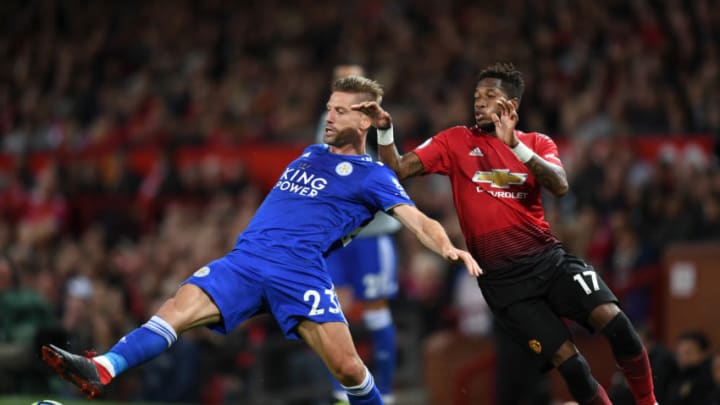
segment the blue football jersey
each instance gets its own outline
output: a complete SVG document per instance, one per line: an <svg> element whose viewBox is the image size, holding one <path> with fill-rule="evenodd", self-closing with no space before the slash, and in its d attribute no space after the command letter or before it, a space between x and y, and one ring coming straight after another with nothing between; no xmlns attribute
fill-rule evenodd
<svg viewBox="0 0 720 405"><path fill-rule="evenodd" d="M276 261L287 262L280 255L290 259L296 259L322 266L322 258L331 251L348 243L351 237L373 218L374 214L380 210L386 211L400 204L414 205L392 170L377 162L373 162L369 155L352 156L330 153L327 145L311 145L305 149L301 156L289 164L271 191L260 206L245 231L237 237L236 249L247 248L273 255Z"/></svg>

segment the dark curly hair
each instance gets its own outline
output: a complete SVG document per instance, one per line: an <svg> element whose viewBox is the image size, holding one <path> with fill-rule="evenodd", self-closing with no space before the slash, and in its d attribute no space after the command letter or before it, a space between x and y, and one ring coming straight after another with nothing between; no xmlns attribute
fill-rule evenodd
<svg viewBox="0 0 720 405"><path fill-rule="evenodd" d="M501 84L500 86L505 93L511 98L521 99L524 89L524 83L521 72L517 70L512 63L495 63L482 70L478 76L478 82L486 78L501 79Z"/></svg>

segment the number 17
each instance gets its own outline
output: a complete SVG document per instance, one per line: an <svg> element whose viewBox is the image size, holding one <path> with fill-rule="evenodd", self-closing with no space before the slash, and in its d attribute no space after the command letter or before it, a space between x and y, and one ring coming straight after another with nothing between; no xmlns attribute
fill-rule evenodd
<svg viewBox="0 0 720 405"><path fill-rule="evenodd" d="M590 271L585 271L580 274L576 274L573 278L581 287L588 296L594 291L599 291L599 286L597 278L597 275L595 271L589 270ZM583 277L584 276L589 277L591 281L592 285L592 290Z"/></svg>

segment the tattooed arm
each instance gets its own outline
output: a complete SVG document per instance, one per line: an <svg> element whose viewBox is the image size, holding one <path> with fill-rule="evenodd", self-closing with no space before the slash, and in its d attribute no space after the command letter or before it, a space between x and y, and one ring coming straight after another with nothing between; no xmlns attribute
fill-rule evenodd
<svg viewBox="0 0 720 405"><path fill-rule="evenodd" d="M516 111L517 103L515 100L502 99L497 101L498 112L493 115L493 122L495 126L495 135L504 142L507 146L511 148L521 162L530 170L541 185L545 187L556 196L560 197L566 194L569 188L566 173L562 167L544 159L520 141L517 136L514 129L518 120L518 116Z"/></svg>
<svg viewBox="0 0 720 405"><path fill-rule="evenodd" d="M561 197L567 193L569 188L566 174L563 168L545 160L536 154L534 154L532 158L528 161L525 164L539 182L557 197Z"/></svg>
<svg viewBox="0 0 720 405"><path fill-rule="evenodd" d="M400 180L421 174L425 171L424 167L418 156L413 152L409 152L401 156L398 152L394 144L389 145L378 145L378 153L381 161L391 168L397 175Z"/></svg>

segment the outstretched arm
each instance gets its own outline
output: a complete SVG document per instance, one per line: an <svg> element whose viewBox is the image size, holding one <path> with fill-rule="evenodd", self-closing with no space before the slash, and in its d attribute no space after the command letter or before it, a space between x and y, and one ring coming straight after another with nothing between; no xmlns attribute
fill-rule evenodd
<svg viewBox="0 0 720 405"><path fill-rule="evenodd" d="M484 273L473 257L466 251L457 248L453 245L444 229L439 222L428 217L414 206L402 204L395 207L391 210L391 214L416 235L419 241L425 246L445 259L451 262L462 262L466 267L469 274L473 276L478 276Z"/></svg>
<svg viewBox="0 0 720 405"><path fill-rule="evenodd" d="M401 156L398 151L394 142L392 123L392 119L389 113L383 109L376 101L365 102L351 106L353 110L361 111L369 117L373 126L377 128L378 136L378 153L381 161L386 165L392 169L401 180L413 176L424 173L425 170L423 164L415 153L411 152Z"/></svg>
<svg viewBox="0 0 720 405"><path fill-rule="evenodd" d="M508 146L533 174L540 184L545 187L556 196L560 197L566 194L569 188L566 173L562 167L547 161L533 152L530 148L523 144L517 137L514 130L518 120L518 116L515 104L508 100L498 100L497 104L500 111L497 115L493 115L493 119L496 135Z"/></svg>

